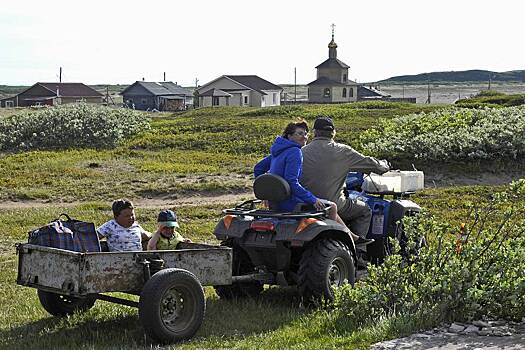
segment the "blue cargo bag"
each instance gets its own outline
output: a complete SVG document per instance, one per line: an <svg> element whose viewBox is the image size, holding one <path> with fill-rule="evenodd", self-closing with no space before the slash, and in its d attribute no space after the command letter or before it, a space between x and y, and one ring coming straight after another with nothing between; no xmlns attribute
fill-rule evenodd
<svg viewBox="0 0 525 350"><path fill-rule="evenodd" d="M94 223L86 222L78 220L72 219L66 214L61 214L58 218L52 221L45 226L29 232L28 243L38 245L80 252L101 252L100 244ZM63 215L68 220L60 220Z"/></svg>

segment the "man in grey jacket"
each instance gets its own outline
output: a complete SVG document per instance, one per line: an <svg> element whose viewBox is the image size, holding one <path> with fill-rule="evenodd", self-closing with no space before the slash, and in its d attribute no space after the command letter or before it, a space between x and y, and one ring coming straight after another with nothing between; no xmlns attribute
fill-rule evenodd
<svg viewBox="0 0 525 350"><path fill-rule="evenodd" d="M363 201L350 199L344 195L346 177L349 171L357 171L367 173L372 172L382 174L389 170L388 162L363 155L347 145L334 142L335 128L331 118L321 116L316 119L313 127L314 137L310 143L302 148L303 158L303 172L300 180L301 184L319 198L324 198L337 204L339 216L348 223L350 230L364 240L368 232L371 218L371 210Z"/></svg>

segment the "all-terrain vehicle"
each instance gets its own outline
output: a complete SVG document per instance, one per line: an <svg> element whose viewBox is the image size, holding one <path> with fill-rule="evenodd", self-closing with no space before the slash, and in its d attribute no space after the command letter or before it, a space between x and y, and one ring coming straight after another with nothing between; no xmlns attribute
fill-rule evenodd
<svg viewBox="0 0 525 350"><path fill-rule="evenodd" d="M215 228L214 233L223 245L233 248L232 274L236 282L231 285L215 286L216 291L220 298L229 298L247 296L255 296L263 290L264 284L287 286L297 285L302 296L306 299L333 299L333 287L337 287L346 282L354 285L358 268L358 262L367 259L378 264L389 251L388 236L401 237L402 218L407 215L412 215L420 210L419 206L406 198L411 189L404 184L395 188L384 186L368 193L359 191L367 182L362 175L351 173L347 180L348 196L360 196L370 207L373 214L368 236L377 240L368 250L365 246L355 246L348 228L328 218L327 210L319 211L308 205L299 204L294 211L285 213L274 210L275 202L282 201L290 196L290 185L280 176L269 174L260 175L254 182L253 188L256 199L246 201L232 208L222 210L225 215ZM261 209L256 206L262 201L268 201L269 209ZM422 174L416 179L418 190L422 185ZM391 201L384 198L387 194L395 196ZM374 183L389 181L379 181L379 175ZM406 177L400 172L401 177Z"/></svg>
<svg viewBox="0 0 525 350"><path fill-rule="evenodd" d="M405 257L418 252L408 250L408 240L403 227L403 218L415 215L421 211L421 207L408 198L413 194L424 187L424 176L422 171L391 171L381 175L372 174L368 175L358 172L349 172L346 181L346 196L364 201L371 210L372 215L367 238L373 238L374 242L366 247L366 251L362 250L358 251L358 255L363 258L358 262L365 260L375 264L382 263L385 257L393 253L392 238L400 244L401 254ZM418 249L425 245L424 236L419 236L415 245Z"/></svg>

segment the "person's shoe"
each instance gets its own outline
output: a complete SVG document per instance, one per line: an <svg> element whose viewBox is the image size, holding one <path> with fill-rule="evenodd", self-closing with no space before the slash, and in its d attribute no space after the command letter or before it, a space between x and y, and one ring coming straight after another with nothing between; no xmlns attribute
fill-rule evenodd
<svg viewBox="0 0 525 350"><path fill-rule="evenodd" d="M376 240L372 239L369 239L361 237L359 237L355 242L356 245L367 245L372 243Z"/></svg>

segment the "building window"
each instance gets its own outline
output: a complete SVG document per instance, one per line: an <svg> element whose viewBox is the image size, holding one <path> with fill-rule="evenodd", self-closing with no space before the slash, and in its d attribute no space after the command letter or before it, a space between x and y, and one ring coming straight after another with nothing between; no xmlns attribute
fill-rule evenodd
<svg viewBox="0 0 525 350"><path fill-rule="evenodd" d="M354 95L353 88L350 88L349 95L349 97L353 97Z"/></svg>
<svg viewBox="0 0 525 350"><path fill-rule="evenodd" d="M331 93L330 88L325 88L324 91L324 97L330 97Z"/></svg>
<svg viewBox="0 0 525 350"><path fill-rule="evenodd" d="M344 99L347 95L347 89L345 88L343 88L342 92L342 96Z"/></svg>
<svg viewBox="0 0 525 350"><path fill-rule="evenodd" d="M343 82L344 84L347 80L347 74L343 74Z"/></svg>
<svg viewBox="0 0 525 350"><path fill-rule="evenodd" d="M273 104L277 104L277 93L273 93Z"/></svg>
<svg viewBox="0 0 525 350"><path fill-rule="evenodd" d="M5 107L8 108L13 108L14 106L14 101L5 101Z"/></svg>
<svg viewBox="0 0 525 350"><path fill-rule="evenodd" d="M219 97L213 97L212 100L212 105L215 106L219 106Z"/></svg>
<svg viewBox="0 0 525 350"><path fill-rule="evenodd" d="M244 104L248 104L248 96L244 96Z"/></svg>
<svg viewBox="0 0 525 350"><path fill-rule="evenodd" d="M147 103L147 99L141 99L141 103L142 105L146 105Z"/></svg>

